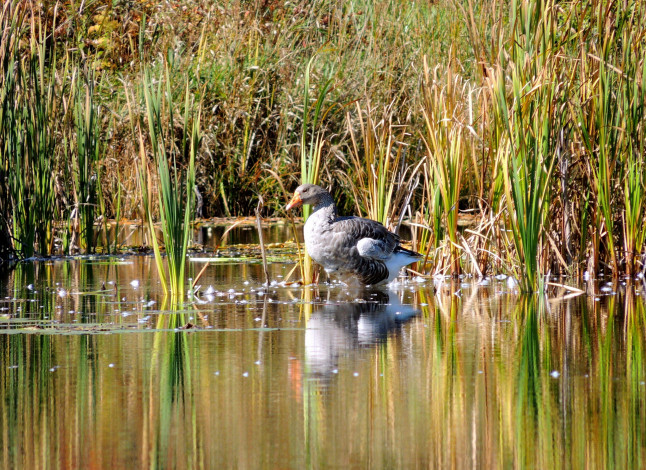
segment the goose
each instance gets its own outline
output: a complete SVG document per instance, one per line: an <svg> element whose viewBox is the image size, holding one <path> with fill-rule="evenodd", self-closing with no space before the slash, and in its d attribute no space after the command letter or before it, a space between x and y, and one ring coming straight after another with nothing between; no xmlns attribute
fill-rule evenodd
<svg viewBox="0 0 646 470"><path fill-rule="evenodd" d="M304 237L306 249L310 257L325 269L329 276L340 277L343 281L355 279L366 285L389 283L397 277L401 268L419 260L423 255L400 246L400 237L389 231L379 222L369 219L354 216L338 217L336 205L330 193L322 187L312 184L303 184L296 189L292 198L285 209L290 210L305 204L312 205L313 212L306 221L304 228Z"/></svg>

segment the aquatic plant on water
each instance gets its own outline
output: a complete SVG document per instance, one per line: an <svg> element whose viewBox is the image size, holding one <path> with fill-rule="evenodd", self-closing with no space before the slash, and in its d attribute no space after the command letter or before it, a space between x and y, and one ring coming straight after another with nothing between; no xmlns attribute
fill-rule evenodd
<svg viewBox="0 0 646 470"><path fill-rule="evenodd" d="M538 256L543 240L549 204L549 186L556 155L556 130L560 128L562 114L557 102L558 58L552 55L555 48L554 28L556 19L552 10L542 10L540 5L527 2L520 7L519 16L515 24L515 40L510 61L512 90L510 97L507 92L505 76L501 74L497 79L496 97L497 123L503 130L503 136L499 143L503 156L503 167L509 229L512 233L517 256L516 273L522 291L529 292L542 288ZM536 55L542 58L528 63L526 58Z"/></svg>
<svg viewBox="0 0 646 470"><path fill-rule="evenodd" d="M75 149L72 153L73 172L75 188L75 209L78 220L78 232L80 233L81 247L85 252L94 252L95 234L94 227L96 210L97 211L99 180L97 164L100 155L99 116L99 108L95 100L95 79L92 71L76 69L74 76L73 85L75 98L74 109L75 134L76 142Z"/></svg>
<svg viewBox="0 0 646 470"><path fill-rule="evenodd" d="M327 70L327 75L323 78L322 83L319 87L316 100L311 110L310 86L311 70L316 56L312 56L305 68L303 84L303 103L302 124L300 136L300 150L301 184L309 183L318 185L319 181L321 162L321 154L323 149L325 132L322 122L330 108L325 108L327 96L332 86L332 70ZM312 282L314 275L312 261L308 254L304 252L302 263L302 278L304 283L308 284ZM310 214L310 206L303 206L303 218L305 222Z"/></svg>
<svg viewBox="0 0 646 470"><path fill-rule="evenodd" d="M45 256L51 252L53 243L54 198L54 159L56 142L57 110L61 98L56 87L55 67L56 61L56 49L46 42L45 38L56 25L49 27L42 22L40 17L32 17L30 25L24 24L25 13L14 1L3 4L0 21L7 40L3 40L0 55L2 66L2 78L0 82L0 160L4 177L3 191L7 197L3 203L9 202L13 249L25 258L38 253ZM28 27L30 31L24 55L20 45ZM9 210L5 205L5 214Z"/></svg>
<svg viewBox="0 0 646 470"><path fill-rule="evenodd" d="M200 144L200 125L201 109L187 82L185 87L183 108L178 108L174 98L174 92L171 88L170 76L172 64L165 62L164 67L164 77L155 81L149 66L143 70L141 95L145 106L148 129L148 138L152 147L153 159L156 165L156 175L159 180L159 189L156 205L159 214L168 268L167 276L156 235L151 196L151 178L141 133L141 162L140 177L144 210L158 270L165 290L169 288L172 295L179 296L185 291L186 256L190 239L192 235L192 222L194 215L195 158ZM179 120L180 136L176 135L176 125ZM182 170L180 166L186 158L186 169ZM175 116L178 109L184 112L181 116Z"/></svg>

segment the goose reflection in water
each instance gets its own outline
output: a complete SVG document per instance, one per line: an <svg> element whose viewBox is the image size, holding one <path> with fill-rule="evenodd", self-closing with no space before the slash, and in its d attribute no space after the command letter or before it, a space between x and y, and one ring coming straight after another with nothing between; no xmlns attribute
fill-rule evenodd
<svg viewBox="0 0 646 470"><path fill-rule="evenodd" d="M341 300L330 300L317 311L313 312L308 321L305 336L305 350L306 360L311 376L330 376L337 367L339 357L353 350L371 346L385 340L391 333L399 330L400 326L419 313L413 306L402 304L397 292L376 290L357 291Z"/></svg>

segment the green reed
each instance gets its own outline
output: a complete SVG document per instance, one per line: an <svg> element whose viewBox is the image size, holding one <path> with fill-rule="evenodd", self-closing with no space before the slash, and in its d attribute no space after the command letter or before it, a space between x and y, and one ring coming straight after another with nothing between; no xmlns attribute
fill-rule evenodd
<svg viewBox="0 0 646 470"><path fill-rule="evenodd" d="M0 92L2 112L0 123L1 160L6 178L6 192L10 199L13 247L21 256L29 257L37 253L45 256L51 252L53 243L54 197L54 160L56 143L57 109L60 99L60 91L57 87L55 72L56 56L55 49L47 43L46 38L50 31L43 23L41 18L32 14L30 24L25 24L24 17L25 13L16 2L8 2L3 6L1 24L7 28L10 39L5 43L1 53L4 72ZM21 50L20 40L28 38L27 50Z"/></svg>
<svg viewBox="0 0 646 470"><path fill-rule="evenodd" d="M18 56L18 46L23 19L12 2L5 2L0 12L0 29L2 33L0 43L0 216L4 219L0 223L0 253L4 259L12 251L13 245L10 230L11 209L9 188L6 182L11 168L9 164L10 152L13 151L12 145L15 141L14 116L13 102L16 91L15 76L15 66Z"/></svg>
<svg viewBox="0 0 646 470"><path fill-rule="evenodd" d="M322 153L324 142L324 132L323 121L329 109L325 107L327 98L332 86L331 71L327 71L329 75L324 77L318 91L315 102L311 104L310 90L312 68L316 55L309 60L305 69L303 81L303 103L302 124L300 136L300 151L301 183L319 184ZM309 216L310 208L304 206L303 211L304 221Z"/></svg>
<svg viewBox="0 0 646 470"><path fill-rule="evenodd" d="M451 271L454 275L459 275L461 270L458 237L458 217L459 201L461 193L465 154L462 132L463 124L457 121L458 108L466 103L464 99L469 93L468 84L464 84L464 88L457 90L453 87L460 86L455 80L451 70L448 69L440 84L437 67L432 73L424 59L424 105L422 112L426 126L426 131L423 138L428 155L427 163L428 173L432 173L439 192L441 203L435 207L441 209L450 243Z"/></svg>
<svg viewBox="0 0 646 470"><path fill-rule="evenodd" d="M422 190L421 203L418 210L415 212L411 229L415 250L425 254L424 261L419 264L422 265L421 272L426 272L426 266L429 261L432 265L436 260L435 254L439 249L441 244L444 239L444 228L442 222L443 213L440 186L436 181L434 172L426 164L422 168L423 173L422 182ZM436 264L436 270L442 267Z"/></svg>
<svg viewBox="0 0 646 470"><path fill-rule="evenodd" d="M326 101L332 86L331 70L327 71L318 90L315 103L311 103L310 93L312 68L316 55L308 61L304 71L303 86L303 102L302 125L300 135L300 151L301 183L319 184L322 154L324 143L325 130L323 122L329 110L326 106ZM305 252L302 264L302 278L304 283L308 284L313 281L314 272L311 258ZM303 220L307 220L311 210L311 206L303 206Z"/></svg>
<svg viewBox="0 0 646 470"><path fill-rule="evenodd" d="M140 175L145 213L149 232L153 245L157 267L165 289L169 289L165 282L170 282L170 291L172 295L179 296L183 294L185 287L186 256L190 239L192 235L192 222L194 215L195 158L200 144L200 105L196 103L187 80L184 95L183 109L177 107L171 86L170 75L172 64L165 63L164 77L154 82L150 68L144 68L142 80L142 97L145 107L149 138L156 167L156 174L159 184L156 208L159 214L168 267L168 277L166 276L159 245L156 239L152 204L150 199L149 188L151 178L146 162L142 160ZM188 160L184 172L180 167L184 160ZM183 111L181 118L175 116L178 109ZM180 135L175 134L178 123L181 128Z"/></svg>
<svg viewBox="0 0 646 470"><path fill-rule="evenodd" d="M594 118L594 128L588 129L585 125L581 127L585 143L588 150L595 158L589 163L592 174L599 216L596 219L597 223L596 230L599 234L604 231L607 235L606 240L614 273L618 268L618 260L613 233L615 224L613 210L614 176L619 157L618 145L619 131L618 127L620 116L620 111L613 95L614 72L607 67L605 58L599 64L598 91L592 96L592 114ZM581 117L580 122L585 123L589 121ZM594 132L594 136L589 135Z"/></svg>
<svg viewBox="0 0 646 470"><path fill-rule="evenodd" d="M623 112L623 137L624 195L625 216L623 233L624 237L624 253L626 266L625 271L626 275L632 277L636 272L635 264L643 249L646 232L643 222L646 211L646 199L644 191L646 183L646 88L646 61L643 57L632 45L639 40L636 31L626 28L622 37L623 75L622 94L618 100Z"/></svg>
<svg viewBox="0 0 646 470"><path fill-rule="evenodd" d="M550 181L555 161L555 142L554 135L560 121L556 98L558 73L554 44L554 12L550 6L528 1L512 2L512 12L518 14L514 24L515 41L511 48L511 96L507 95L506 76L503 71L497 78L496 97L497 125L501 126L505 134L499 145L503 149L504 161L503 167L509 226L512 233L518 262L516 274L523 292L531 292L542 288L538 256L542 245L549 206ZM528 57L535 57L536 61L528 62Z"/></svg>
<svg viewBox="0 0 646 470"><path fill-rule="evenodd" d="M625 2L606 5L600 3L584 8L572 8L577 24L582 25L576 44L579 54L577 101L573 103L573 115L577 122L576 137L581 143L580 156L590 177L593 197L589 201L591 225L591 251L588 267L595 274L603 262L608 263L615 276L623 268L628 276L634 275L636 258L642 254L644 237L643 220L644 215L643 186L644 113L644 65L641 38L646 27L646 8L641 2ZM621 245L619 233L623 234L623 251ZM595 37L596 41L589 41L588 37Z"/></svg>
<svg viewBox="0 0 646 470"><path fill-rule="evenodd" d="M72 158L75 189L76 210L78 215L81 247L85 252L93 252L95 247L95 239L94 226L98 200L98 189L100 184L98 163L100 155L100 140L99 131L100 111L96 102L94 73L87 70L83 71L77 70L73 84L75 100L74 105L74 119L76 135L76 147Z"/></svg>

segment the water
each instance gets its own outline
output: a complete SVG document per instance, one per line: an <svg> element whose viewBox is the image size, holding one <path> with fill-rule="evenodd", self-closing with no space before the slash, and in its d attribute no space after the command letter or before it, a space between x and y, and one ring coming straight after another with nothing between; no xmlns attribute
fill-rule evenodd
<svg viewBox="0 0 646 470"><path fill-rule="evenodd" d="M232 243L236 245L245 244L258 244L259 240L255 218L248 217L226 222L219 220L214 222L202 221L194 232L193 243L207 251L211 251ZM109 223L107 235L108 243L112 247L116 236L121 247L133 247L137 248L143 245L149 245L147 230L141 223L132 222L122 223L117 226L113 221ZM286 220L277 221L263 224L263 234L264 240L283 241L294 237L293 227ZM104 250L106 242L103 232L99 232L96 239L98 250ZM162 240L162 234L160 226L156 226L158 239ZM302 242L302 230L297 230L299 238Z"/></svg>
<svg viewBox="0 0 646 470"><path fill-rule="evenodd" d="M206 269L196 298L179 306L164 301L151 256L54 260L25 264L0 279L0 463L5 468L597 468L643 468L646 455L646 370L644 356L646 321L642 286L595 285L596 295L569 296L565 290L554 289L546 299L520 297L501 279L480 287L468 279L456 284L409 283L394 290L350 290L338 285L305 288L293 285L262 286L262 267L256 263L219 262ZM292 262L270 264L270 278L281 282L295 266ZM191 262L193 274L204 264Z"/></svg>

